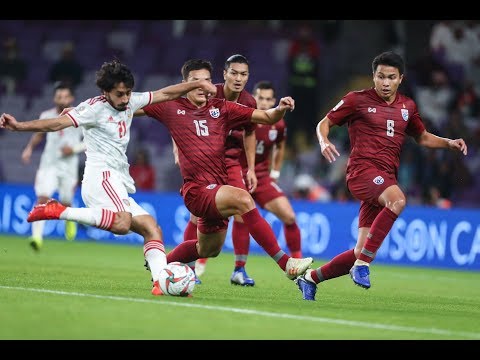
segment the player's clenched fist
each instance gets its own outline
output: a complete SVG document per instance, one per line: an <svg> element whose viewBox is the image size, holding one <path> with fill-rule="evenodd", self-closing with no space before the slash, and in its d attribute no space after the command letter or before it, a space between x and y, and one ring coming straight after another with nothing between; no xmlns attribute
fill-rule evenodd
<svg viewBox="0 0 480 360"><path fill-rule="evenodd" d="M17 130L17 126L18 122L16 120L13 116L9 114L3 113L0 117L0 128L4 128L9 130L13 130L13 131Z"/></svg>

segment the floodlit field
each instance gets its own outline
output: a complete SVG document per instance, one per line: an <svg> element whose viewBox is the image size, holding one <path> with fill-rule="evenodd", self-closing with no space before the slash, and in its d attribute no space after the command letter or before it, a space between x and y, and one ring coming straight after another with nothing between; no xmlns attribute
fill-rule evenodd
<svg viewBox="0 0 480 360"><path fill-rule="evenodd" d="M64 240L47 239L41 252L33 253L26 238L2 235L0 241L0 339L290 339L294 340L357 339L480 339L480 273L387 266L373 263L371 270L372 289L366 290L354 285L348 276L331 280L319 286L316 301L303 301L299 291L268 256L250 255L247 267L248 274L256 280L255 288L245 288L231 285L229 280L233 266L233 253L225 253L208 261L202 284L196 286L192 298L155 297L150 294L151 285L150 274L144 269L143 250L141 246L119 245L81 241L69 243ZM316 258L314 265L318 266L324 262Z"/></svg>

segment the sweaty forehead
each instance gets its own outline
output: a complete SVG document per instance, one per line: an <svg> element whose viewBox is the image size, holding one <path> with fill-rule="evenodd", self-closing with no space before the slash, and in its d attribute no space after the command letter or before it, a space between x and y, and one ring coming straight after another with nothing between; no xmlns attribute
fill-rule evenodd
<svg viewBox="0 0 480 360"><path fill-rule="evenodd" d="M249 68L248 64L242 63L231 63L229 67L229 69L234 71L237 72L248 72Z"/></svg>
<svg viewBox="0 0 480 360"><path fill-rule="evenodd" d="M116 84L112 90L113 91L117 92L121 92L125 93L131 91L131 88L129 88L122 82L117 84Z"/></svg>
<svg viewBox="0 0 480 360"><path fill-rule="evenodd" d="M211 79L211 75L209 71L205 69L199 69L201 70L196 70L190 71L188 79L191 80L207 80Z"/></svg>
<svg viewBox="0 0 480 360"><path fill-rule="evenodd" d="M380 73L388 76L391 75L399 75L399 71L396 67L385 65L378 65L377 70L376 68L376 73Z"/></svg>

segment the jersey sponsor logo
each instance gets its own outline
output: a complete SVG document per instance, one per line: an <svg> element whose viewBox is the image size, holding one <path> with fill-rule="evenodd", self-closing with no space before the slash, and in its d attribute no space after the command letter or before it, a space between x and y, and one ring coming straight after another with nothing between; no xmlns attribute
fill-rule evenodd
<svg viewBox="0 0 480 360"><path fill-rule="evenodd" d="M215 188L217 185L218 184L211 184L205 187L210 190Z"/></svg>
<svg viewBox="0 0 480 360"><path fill-rule="evenodd" d="M110 115L108 119L108 122L114 122L114 120L112 116Z"/></svg>
<svg viewBox="0 0 480 360"><path fill-rule="evenodd" d="M277 137L278 133L278 130L276 129L270 129L268 135L270 141L274 141Z"/></svg>
<svg viewBox="0 0 480 360"><path fill-rule="evenodd" d="M333 107L332 111L336 111L342 104L343 106L344 101L342 100L341 100L334 106L336 107Z"/></svg>
<svg viewBox="0 0 480 360"><path fill-rule="evenodd" d="M377 184L375 185L380 185L384 183L384 178L382 176L378 176L373 179L373 183Z"/></svg>
<svg viewBox="0 0 480 360"><path fill-rule="evenodd" d="M212 118L218 118L220 115L220 110L217 108L213 108L209 109L209 112Z"/></svg>
<svg viewBox="0 0 480 360"><path fill-rule="evenodd" d="M374 108L368 107L368 112L371 113L369 112L373 113L376 113L376 108Z"/></svg>
<svg viewBox="0 0 480 360"><path fill-rule="evenodd" d="M402 117L404 121L407 121L409 117L409 114L408 109L401 109L401 111Z"/></svg>
<svg viewBox="0 0 480 360"><path fill-rule="evenodd" d="M185 110L183 110L177 109L177 115L185 115L186 114Z"/></svg>

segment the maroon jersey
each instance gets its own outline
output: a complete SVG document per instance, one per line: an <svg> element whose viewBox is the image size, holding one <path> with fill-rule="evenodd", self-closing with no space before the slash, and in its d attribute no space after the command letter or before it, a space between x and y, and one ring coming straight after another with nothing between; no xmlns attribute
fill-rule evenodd
<svg viewBox="0 0 480 360"><path fill-rule="evenodd" d="M257 125L255 132L256 138L255 173L258 179L263 176L269 176L271 159L273 146L279 144L286 139L287 128L283 118L273 125ZM243 168L247 168L247 163L245 153L243 152L240 158L240 162Z"/></svg>
<svg viewBox="0 0 480 360"><path fill-rule="evenodd" d="M251 116L255 109L222 99L209 99L204 107L198 108L185 97L180 99L148 105L143 108L147 116L157 119L167 127L178 148L179 161L181 173L185 183L193 181L198 184L226 184L227 175L225 163L225 143L227 135L231 128L243 126L251 122Z"/></svg>
<svg viewBox="0 0 480 360"><path fill-rule="evenodd" d="M425 128L414 101L405 95L398 93L393 103L389 105L372 88L359 91L348 92L333 109L328 112L327 117L335 124L340 125L347 124L350 141L350 155L347 166L347 174L357 166L373 166L380 170L397 175L400 159L401 148L407 135L415 137L421 135Z"/></svg>
<svg viewBox="0 0 480 360"><path fill-rule="evenodd" d="M248 132L254 131L256 124L250 122L249 124L241 126L242 127L231 129L228 135L226 143L225 154L227 161L238 161L240 155L244 149L243 136L244 130ZM244 105L249 107L256 108L256 101L252 95L245 90L241 90L237 103ZM220 84L215 84L217 92L215 97L221 99L225 99L224 88L224 83Z"/></svg>

